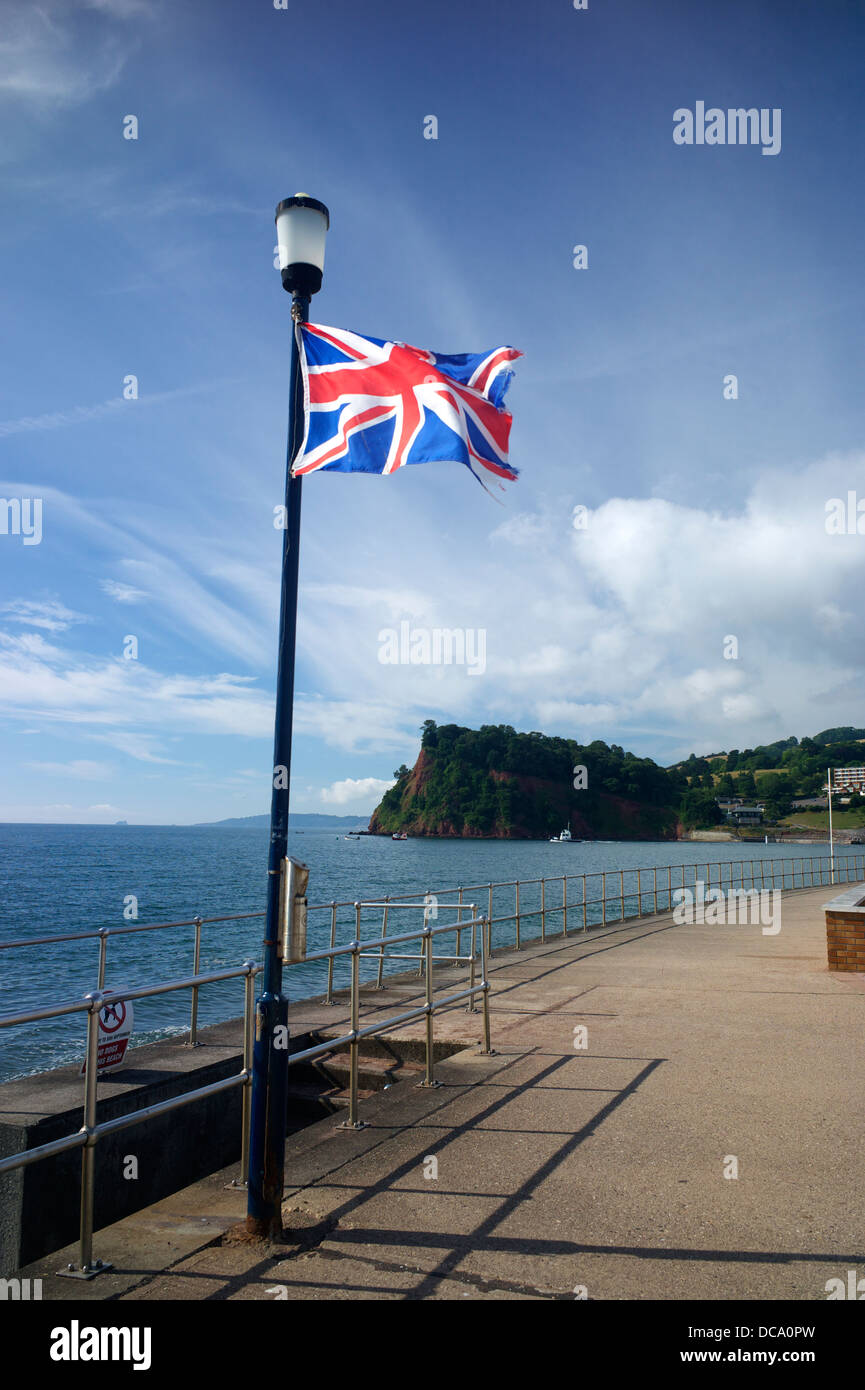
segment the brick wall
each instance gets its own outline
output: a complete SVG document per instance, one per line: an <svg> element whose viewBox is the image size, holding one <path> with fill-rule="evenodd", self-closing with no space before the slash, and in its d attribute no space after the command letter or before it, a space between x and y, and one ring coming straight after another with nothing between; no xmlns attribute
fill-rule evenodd
<svg viewBox="0 0 865 1390"><path fill-rule="evenodd" d="M826 921L828 964L829 970L865 972L865 915L861 912L847 912L826 908Z"/></svg>

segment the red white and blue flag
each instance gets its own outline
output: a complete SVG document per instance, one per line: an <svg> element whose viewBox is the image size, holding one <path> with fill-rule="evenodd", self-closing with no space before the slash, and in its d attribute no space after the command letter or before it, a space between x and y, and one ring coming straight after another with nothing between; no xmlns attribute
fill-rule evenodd
<svg viewBox="0 0 865 1390"><path fill-rule="evenodd" d="M523 354L508 346L483 354L438 354L399 343L365 337L346 330L306 323L297 325L305 402L305 435L291 469L295 477L321 470L389 474L406 465L437 461L457 461L465 464L485 487L487 481L516 480L518 471L508 461L508 442L512 418L502 405L512 374L507 365Z"/></svg>

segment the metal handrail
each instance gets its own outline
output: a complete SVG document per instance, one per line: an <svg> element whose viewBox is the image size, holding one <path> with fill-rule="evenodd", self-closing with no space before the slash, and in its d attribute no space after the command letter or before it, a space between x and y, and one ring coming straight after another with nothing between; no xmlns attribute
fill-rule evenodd
<svg viewBox="0 0 865 1390"><path fill-rule="evenodd" d="M651 913L659 911L659 893L672 908L673 875L681 876L681 887L692 872L696 883L698 869L705 868L708 882L745 883L747 868L753 885L758 864L761 884L765 885L768 866L774 888L779 865L782 886L787 891L818 885L815 863L821 863L820 880L828 873L832 884L837 880L849 883L851 868L865 870L865 854L835 855L833 859L822 856L791 856L746 860L726 860L664 866L635 866L629 869L592 871L456 887L452 886L427 891L427 898L442 899L458 895L457 902L441 902L439 906L456 908L460 917L467 908L462 894L482 891L488 895L487 917L491 928L513 921L515 928L514 949L522 949L522 922L541 916L541 940L545 942L548 916L562 913L562 936L568 936L568 909L581 913L581 931L589 930L589 909L599 907L601 923L646 915L643 910L644 895L652 899ZM199 916L172 922L152 923L19 939L0 943L0 950L91 938L99 939L98 989L104 988L108 937L187 926L194 927L193 974L200 967L201 927L220 923L264 918L263 911L205 917ZM382 910L381 941L387 938L388 912L411 905L418 891L392 895L363 905ZM330 912L330 946L336 945L339 909L357 906L347 900L310 904L307 912ZM515 891L514 911L495 916L494 891L511 888ZM198 987L192 993L188 1046L198 1046ZM540 884L541 907L530 909L520 897L520 890ZM328 960L326 1004L334 1003L334 960ZM547 899L547 884L561 883L561 903ZM619 892L606 895L606 880L609 874L619 874ZM377 986L382 988L385 957L383 947L378 953ZM461 956L461 932L469 923L461 921L457 924L457 949L453 961ZM600 879L601 893L596 897L587 896L593 879ZM568 886L581 882L581 895L569 901ZM637 876L637 886L632 893L624 889L627 875ZM652 874L652 888L645 892L642 886L643 874ZM620 916L612 918L607 905L618 903ZM626 904L636 898L637 913L626 913ZM658 873L666 870L667 883L658 888ZM798 886L795 882L797 875L803 880ZM424 970L421 958L418 975ZM793 880L787 890L786 878Z"/></svg>
<svg viewBox="0 0 865 1390"><path fill-rule="evenodd" d="M350 1031L288 1056L289 1065L313 1059L348 1045L350 1049L349 1115L342 1128L359 1129L364 1127L357 1114L358 1099L359 1043L362 1038L375 1036L388 1031L402 1023L422 1017L426 1017L425 1079L422 1085L432 1087L438 1084L434 1078L434 1054L433 1017L436 1011L481 994L483 1002L483 1054L491 1054L487 966L490 939L487 920L477 916L475 904L462 904L462 909L471 913L471 920L462 920L457 924L450 922L434 927L427 926L386 938L386 945L393 946L420 939L423 943L422 956L426 975L424 1004L363 1028L359 1027L360 959L365 955L378 955L384 952L385 938L363 942L359 935L361 911L365 907L384 907L382 902L361 903L357 901L354 905L358 935L349 943L309 953L300 961L286 961L287 966L351 955ZM435 1001L432 992L433 966L435 961L453 961L453 956L437 957L432 953L432 940L435 935L471 929L474 948L476 927L480 927L481 982L475 985L475 956L459 959L470 960L472 970L470 987ZM414 902L400 905L427 913L430 904Z"/></svg>
<svg viewBox="0 0 865 1390"><path fill-rule="evenodd" d="M644 916L643 898L650 897L654 914L666 896L671 911L675 872L684 888L687 877L696 884L704 867L709 884L716 869L718 884L745 883L745 868L753 889L759 864L761 887L765 887L768 864L774 890L777 864L781 866L781 885L787 891L815 886L818 873L821 887L827 864L832 881L849 882L851 871L865 869L865 854L855 854L827 860L820 856L793 856L763 860L731 860L562 875L429 891L424 902L416 902L416 891L367 902L314 904L308 910L331 911L331 947L309 953L294 964L328 960L328 1002L332 1002L334 960L351 956L351 1020L349 1032L289 1056L290 1065L350 1046L351 1058L348 1129L362 1128L358 1115L358 1049L361 1039L382 1034L405 1022L426 1018L425 1086L435 1086L433 1026L434 1012L468 999L470 1010L478 993L483 999L483 1053L491 1053L487 970L494 925L515 921L515 949L522 948L521 922L541 916L541 940L546 941L547 916L562 913L562 936L568 936L568 908L581 908L583 933L589 929L588 908L600 904L602 923L608 923L607 902L619 903L622 921L627 920L626 905L636 898L636 917ZM75 1133L0 1160L0 1174L76 1148L82 1150L80 1263L62 1272L89 1279L106 1267L92 1255L96 1144L100 1137L179 1108L199 1098L242 1086L241 1182L248 1170L254 1012L253 983L261 967L248 960L239 968L193 975L152 986L105 990L103 986L107 936L192 925L195 929L195 964L199 964L201 927L212 923L260 918L266 914L255 912L83 932L59 934L0 944L0 949L96 937L100 944L99 988L81 999L0 1015L0 1028L86 1011L88 1019L83 1126ZM99 1013L106 1003L150 997L189 988L193 993L190 1042L196 1042L198 989L205 984L245 977L243 1067L238 1074L109 1121L96 1122ZM419 955L394 954L393 959L419 959L426 978L424 1004L361 1028L359 1024L360 960L365 955L379 958L378 986L387 950L415 939L423 943ZM431 987L435 961L471 964L470 987L434 1001ZM387 913L398 909L424 911L423 928L387 936ZM361 941L360 920L364 909L383 910L382 932L379 940ZM354 908L355 932L352 941L340 947L335 940L339 907ZM495 889L515 888L514 912L494 917L493 901ZM456 910L458 920L431 927L426 920L432 897L437 907ZM457 934L455 956L434 956L432 946L434 935ZM520 888L540 884L541 907L529 909L520 897ZM483 916L463 896L479 889L487 892L489 909ZM476 932L480 926L481 982L475 984ZM547 900L547 883L562 884L561 904ZM459 946L463 930L472 932L471 955L463 957ZM618 894L606 895L606 879L609 873L619 873ZM568 884L582 880L581 898L568 903ZM593 878L601 879L601 897L589 898L587 890ZM636 891L626 891L625 876L637 875ZM644 892L642 875L652 873L652 889ZM658 886L658 870L666 870L667 885ZM437 900L459 894L457 903Z"/></svg>
<svg viewBox="0 0 865 1390"><path fill-rule="evenodd" d="M78 1264L70 1263L61 1274L88 1279L111 1267L93 1256L93 1233L95 1186L95 1148L99 1139L188 1105L192 1102L242 1086L241 1157L241 1185L248 1177L255 1000L253 982L262 967L247 959L240 968L202 973L149 986L91 991L86 997L36 1009L0 1014L0 1029L83 1011L88 1017L82 1127L77 1132L0 1159L0 1175L72 1150L82 1149L79 1238L80 1256ZM241 1072L110 1120L97 1123L98 1026L101 1010L108 1004L156 996L188 988L196 992L202 985L244 977L243 1065ZM426 972L425 1004L360 1028L359 1024L360 956L383 949L382 943L355 938L351 943L311 953L304 960L330 959L350 954L352 961L351 1024L350 1032L288 1056L289 1065L322 1056L348 1044L351 1050L349 1116L343 1127L357 1129L365 1127L358 1117L359 1043L364 1038L378 1036L409 1020L426 1017L425 1087L438 1085L434 1078L433 1016L437 1011L481 994L483 999L483 1053L491 1054L487 967L489 935L473 904L466 904L472 920L460 922L463 929L471 929L474 947L476 926L481 926L481 982L475 985L475 957L471 957L471 987L435 1000L432 993L433 963L453 959L432 954L432 937L458 929L451 923L404 932L389 939L390 946L420 939L423 943ZM381 904L355 904L358 925L362 907ZM426 909L427 904L404 904L409 907Z"/></svg>
<svg viewBox="0 0 865 1390"><path fill-rule="evenodd" d="M88 1015L82 1128L75 1133L0 1159L0 1174L31 1165L46 1158L78 1148L82 1149L79 1241L80 1255L78 1266L71 1262L61 1274L88 1279L111 1266L93 1258L93 1225L95 1186L95 1148L100 1138L184 1106L203 1097L215 1095L238 1086L243 1086L241 1132L241 1177L243 1181L248 1167L254 1021L254 979L262 967L247 959L240 968L223 970L136 988L93 991L80 1000L70 1001L51 1007L0 1014L0 1028L85 1011ZM96 1119L98 1070L98 1017L106 1004L144 998L240 977L245 979L244 1001L243 1066L239 1073L99 1124Z"/></svg>
<svg viewBox="0 0 865 1390"><path fill-rule="evenodd" d="M569 881L588 878L600 878L609 873L631 874L654 873L668 869L685 870L700 867L721 869L767 863L789 865L808 860L812 864L819 856L792 856L761 859L706 861L690 864L647 866L635 866L621 870L588 871L582 874L551 875L538 878L486 882L462 887L450 886L428 890L430 895L435 896L510 887L561 882L564 877ZM264 918L265 912L256 911L207 917L197 916L170 922L140 923L133 926L91 929L87 931L28 937L0 943L0 951L50 943L129 934L188 926L209 925L226 922ZM408 893L392 895L364 905L380 907L397 907L406 899L416 897L416 889ZM355 906L355 900L331 900L308 905L307 912L323 911ZM835 853L835 866L847 864L851 861L865 860L865 856L858 854L843 857ZM827 855L824 859L828 869L831 861ZM608 900L613 901L621 895L615 894ZM600 903L602 898L588 900Z"/></svg>

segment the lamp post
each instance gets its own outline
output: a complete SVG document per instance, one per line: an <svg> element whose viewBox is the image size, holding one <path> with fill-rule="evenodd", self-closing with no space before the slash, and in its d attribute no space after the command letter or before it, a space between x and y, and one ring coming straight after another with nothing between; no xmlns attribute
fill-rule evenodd
<svg viewBox="0 0 865 1390"><path fill-rule="evenodd" d="M834 885L834 845L832 815L832 770L830 766L827 771L828 802L829 818L829 837L830 859L830 884Z"/></svg>
<svg viewBox="0 0 865 1390"><path fill-rule="evenodd" d="M302 193L282 201L275 210L282 287L292 295L293 342L291 352L288 441L279 630L270 834L262 990L256 1006L246 1228L252 1235L276 1237L282 1230L281 1207L283 1193L288 1065L287 1001L282 992L282 962L279 949L281 891L287 848L294 681L302 479L291 476L291 465L300 448L304 433L304 399L297 338L300 324L307 321L310 299L321 287L329 213L324 204Z"/></svg>

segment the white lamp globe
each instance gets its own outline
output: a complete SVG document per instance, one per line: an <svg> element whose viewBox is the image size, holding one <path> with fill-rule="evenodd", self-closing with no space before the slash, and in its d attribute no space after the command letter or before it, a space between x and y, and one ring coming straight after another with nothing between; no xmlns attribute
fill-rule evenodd
<svg viewBox="0 0 865 1390"><path fill-rule="evenodd" d="M323 203L302 193L281 201L276 210L276 222L279 264L284 289L290 293L310 297L321 288L324 263L326 234L329 228L329 211Z"/></svg>

